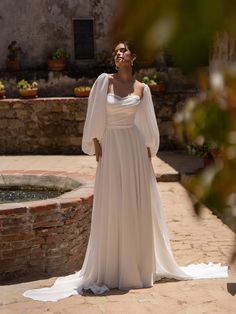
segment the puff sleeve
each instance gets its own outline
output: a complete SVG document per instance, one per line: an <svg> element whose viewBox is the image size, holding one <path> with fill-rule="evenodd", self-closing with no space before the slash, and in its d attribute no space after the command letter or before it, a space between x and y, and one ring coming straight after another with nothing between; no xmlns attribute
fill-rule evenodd
<svg viewBox="0 0 236 314"><path fill-rule="evenodd" d="M108 73L104 73L99 75L92 87L88 100L88 104L85 122L83 130L82 143L82 148L83 152L89 155L94 155L95 153L93 138L97 138L100 142L101 140L105 129L106 123L106 107L105 109L107 91L108 85Z"/></svg>
<svg viewBox="0 0 236 314"><path fill-rule="evenodd" d="M143 137L144 142L146 146L150 148L151 154L152 157L156 156L157 152L158 152L159 148L160 139L159 130L156 119L150 88L145 84L142 98L138 109L136 113L135 120L135 124L139 130Z"/></svg>

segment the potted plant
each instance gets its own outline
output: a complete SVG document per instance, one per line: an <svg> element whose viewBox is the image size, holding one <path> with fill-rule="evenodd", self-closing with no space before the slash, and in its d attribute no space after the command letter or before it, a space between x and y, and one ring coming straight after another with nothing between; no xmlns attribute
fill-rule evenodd
<svg viewBox="0 0 236 314"><path fill-rule="evenodd" d="M16 41L12 41L8 46L8 50L9 52L7 56L6 65L7 70L12 71L16 71L20 70L20 61L19 56L22 52L22 51L21 47L17 46L17 42Z"/></svg>
<svg viewBox="0 0 236 314"><path fill-rule="evenodd" d="M65 67L69 58L69 54L66 52L64 48L59 48L52 52L47 61L49 70L56 71L60 71L64 70Z"/></svg>
<svg viewBox="0 0 236 314"><path fill-rule="evenodd" d="M187 146L187 150L190 155L194 155L203 158L204 166L205 167L210 164L214 161L214 159L211 153L211 151L210 144L205 142L205 143L201 145L193 144L188 144Z"/></svg>
<svg viewBox="0 0 236 314"><path fill-rule="evenodd" d="M215 161L215 160L223 157L223 153L224 151L223 147L219 148L217 146L210 142L203 142L205 143L201 145L193 144L189 144L187 145L187 149L189 154L198 156L203 158L204 163L204 167L205 167Z"/></svg>
<svg viewBox="0 0 236 314"><path fill-rule="evenodd" d="M21 97L26 98L33 98L37 97L38 89L38 83L34 81L31 83L23 79L17 83L17 87L21 96Z"/></svg>
<svg viewBox="0 0 236 314"><path fill-rule="evenodd" d="M166 84L160 77L160 76L158 72L156 72L151 76L144 76L142 80L144 83L148 85L150 89L153 94L164 93L166 90Z"/></svg>
<svg viewBox="0 0 236 314"><path fill-rule="evenodd" d="M5 87L3 83L2 82L1 80L0 82L0 99L2 99L6 97L5 95L6 93Z"/></svg>
<svg viewBox="0 0 236 314"><path fill-rule="evenodd" d="M80 97L88 97L90 92L91 88L90 86L79 86L74 88L74 92L75 96Z"/></svg>

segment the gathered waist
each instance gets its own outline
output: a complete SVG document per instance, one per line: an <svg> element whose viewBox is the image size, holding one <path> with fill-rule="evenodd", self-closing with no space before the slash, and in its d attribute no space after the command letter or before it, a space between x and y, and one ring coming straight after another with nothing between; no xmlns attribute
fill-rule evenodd
<svg viewBox="0 0 236 314"><path fill-rule="evenodd" d="M108 129L125 129L134 127L134 124L121 125L109 124L105 127Z"/></svg>

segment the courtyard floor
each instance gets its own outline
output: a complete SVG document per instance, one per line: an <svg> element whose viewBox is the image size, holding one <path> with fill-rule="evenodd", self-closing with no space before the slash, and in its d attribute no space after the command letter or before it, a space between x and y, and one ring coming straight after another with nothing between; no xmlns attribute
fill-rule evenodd
<svg viewBox="0 0 236 314"><path fill-rule="evenodd" d="M157 313L161 314L178 313L201 314L218 313L222 314L235 313L236 305L236 265L231 265L228 279L204 279L185 281L170 281L164 280L155 283L152 288L140 289L132 289L126 292L113 289L101 296L96 296L89 292L83 295L74 296L55 302L44 302L36 301L23 297L22 294L25 290L42 287L51 286L57 277L46 279L36 280L30 275L24 278L1 283L0 290L0 314L39 314L43 313L66 314L78 313L83 314L133 314ZM210 262L221 263L229 266L234 243L235 236L233 232L205 206L200 218L195 215L188 194L179 181L181 174L192 173L203 166L201 159L186 155L181 152L160 152L157 157L152 160L158 180L158 185L165 211L172 248L178 264L182 266L192 263ZM31 173L40 174L55 173L59 174L72 173L86 174L92 178L95 174L96 164L95 157L85 156L37 156L0 156L0 173Z"/></svg>

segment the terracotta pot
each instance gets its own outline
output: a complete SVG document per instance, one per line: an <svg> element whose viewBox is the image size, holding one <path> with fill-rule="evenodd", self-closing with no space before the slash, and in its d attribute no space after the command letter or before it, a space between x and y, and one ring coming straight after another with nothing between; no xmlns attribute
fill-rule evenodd
<svg viewBox="0 0 236 314"><path fill-rule="evenodd" d="M66 66L67 60L65 59L57 59L59 60L48 59L47 64L48 62L48 69L52 71L60 71L64 70L65 66Z"/></svg>
<svg viewBox="0 0 236 314"><path fill-rule="evenodd" d="M211 149L211 154L214 159L221 158L223 157L223 149Z"/></svg>
<svg viewBox="0 0 236 314"><path fill-rule="evenodd" d="M1 90L0 93L0 99L6 98L5 93L6 95L6 90Z"/></svg>
<svg viewBox="0 0 236 314"><path fill-rule="evenodd" d="M212 157L204 156L203 161L204 163L204 167L208 167L207 166L212 164L214 160Z"/></svg>
<svg viewBox="0 0 236 314"><path fill-rule="evenodd" d="M163 83L158 83L156 84L150 84L148 85L152 93L155 94L164 93L166 90L166 85Z"/></svg>
<svg viewBox="0 0 236 314"><path fill-rule="evenodd" d="M8 71L19 71L20 69L20 61L18 60L11 60L7 59L6 62L6 67Z"/></svg>
<svg viewBox="0 0 236 314"><path fill-rule="evenodd" d="M82 91L74 90L74 93L76 97L88 97L90 93L90 91Z"/></svg>
<svg viewBox="0 0 236 314"><path fill-rule="evenodd" d="M21 97L26 98L33 98L37 97L38 88L34 88L32 89L19 89L19 94L20 92Z"/></svg>

